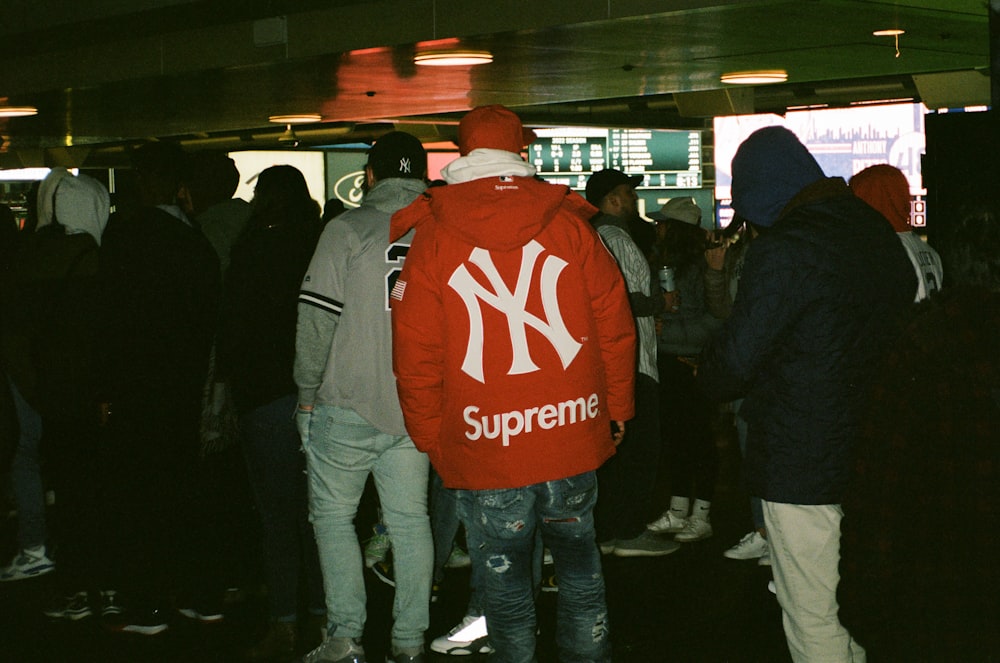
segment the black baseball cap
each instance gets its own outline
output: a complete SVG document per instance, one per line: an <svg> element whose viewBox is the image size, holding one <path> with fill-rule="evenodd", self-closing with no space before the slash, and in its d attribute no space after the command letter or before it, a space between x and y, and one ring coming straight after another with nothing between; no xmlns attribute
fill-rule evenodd
<svg viewBox="0 0 1000 663"><path fill-rule="evenodd" d="M643 175L628 175L617 169L610 168L599 171L590 176L586 185L586 200L597 207L605 196L619 185L626 184L633 189L643 181Z"/></svg>
<svg viewBox="0 0 1000 663"><path fill-rule="evenodd" d="M424 179L427 171L427 158L425 149L419 139L408 133L400 131L393 131L380 136L368 151L368 165L377 179L400 178Z"/></svg>

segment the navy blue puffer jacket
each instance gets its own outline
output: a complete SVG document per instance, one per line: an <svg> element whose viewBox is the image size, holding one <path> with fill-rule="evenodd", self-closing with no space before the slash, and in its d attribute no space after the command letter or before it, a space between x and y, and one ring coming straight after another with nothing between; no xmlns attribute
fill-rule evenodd
<svg viewBox="0 0 1000 663"><path fill-rule="evenodd" d="M749 425L745 473L751 494L771 501L798 504L839 504L846 484L851 448L857 438L859 410L865 398L870 369L884 349L890 321L913 301L917 282L904 250L887 220L854 196L841 178L822 178L807 185L784 206L774 223L751 244L730 319L704 351L698 374L699 385L715 399L726 401L745 396L741 414Z"/></svg>

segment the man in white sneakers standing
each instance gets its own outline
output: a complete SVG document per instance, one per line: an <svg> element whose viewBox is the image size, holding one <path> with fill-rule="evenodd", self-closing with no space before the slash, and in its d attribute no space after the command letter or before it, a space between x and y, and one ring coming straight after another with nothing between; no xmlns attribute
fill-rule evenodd
<svg viewBox="0 0 1000 663"><path fill-rule="evenodd" d="M403 132L392 132L379 138L370 150L365 171L367 191L360 207L337 216L326 225L300 290L296 346L295 377L299 392L298 423L306 454L310 489L310 518L314 526L324 580L328 617L328 638L302 660L312 663L365 663L361 642L366 616L366 599L361 552L353 520L369 474L374 477L386 526L393 542L396 587L390 659L397 663L422 663L424 634L428 626L433 554L427 506L428 457L416 449L406 432L391 367L392 349L389 299L410 244L410 234L389 241L390 215L412 202L426 187L426 154L418 139Z"/></svg>
<svg viewBox="0 0 1000 663"><path fill-rule="evenodd" d="M393 294L394 367L406 423L416 445L427 452L446 487L458 489L474 570L478 567L482 602L496 663L529 663L535 660L536 624L532 567L538 530L553 557L560 584L558 635L561 661L610 663L611 655L603 576L594 530L593 509L598 494L594 470L612 455L633 412L635 331L618 266L587 221L597 211L571 190L534 179L534 168L519 156L527 140L519 118L503 106L484 106L469 112L459 124L460 157L441 172L449 185L432 189L393 218L393 238L417 229L409 255Z"/></svg>

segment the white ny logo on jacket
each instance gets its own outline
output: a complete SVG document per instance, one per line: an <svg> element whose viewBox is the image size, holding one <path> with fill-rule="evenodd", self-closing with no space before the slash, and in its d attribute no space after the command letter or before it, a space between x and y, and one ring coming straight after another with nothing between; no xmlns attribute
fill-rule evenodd
<svg viewBox="0 0 1000 663"><path fill-rule="evenodd" d="M482 269L489 283L489 287L477 281L463 264L451 275L448 284L462 299L467 309L470 323L470 335L462 367L464 373L484 384L483 354L485 335L480 300L506 315L513 353L513 361L507 375L522 374L540 370L530 356L525 327L530 326L544 336L557 352L564 369L569 366L582 346L567 330L560 311L557 295L557 287L559 276L568 263L557 256L549 255L544 259L538 281L545 317L545 321L525 309L533 283L536 263L545 248L533 239L522 248L522 259L516 284L513 293L509 290L494 264L488 251L480 248L473 249L468 260Z"/></svg>

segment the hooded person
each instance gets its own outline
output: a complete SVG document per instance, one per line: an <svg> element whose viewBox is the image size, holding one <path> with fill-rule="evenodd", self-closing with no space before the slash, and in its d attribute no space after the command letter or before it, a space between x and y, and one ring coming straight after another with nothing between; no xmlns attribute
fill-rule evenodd
<svg viewBox="0 0 1000 663"><path fill-rule="evenodd" d="M915 301L923 300L933 292L940 289L944 277L941 259L937 252L912 231L911 222L909 183L902 171L888 164L876 164L861 171L850 179L849 184L854 194L878 211L889 221L907 252L916 272L918 285Z"/></svg>
<svg viewBox="0 0 1000 663"><path fill-rule="evenodd" d="M85 590L81 602L79 591L105 586L98 570L103 542L97 525L100 509L97 504L97 363L99 294L98 289L98 249L109 213L110 196L104 185L85 175L74 176L63 168L56 168L40 183L37 202L38 225L22 240L3 288L0 333L4 371L10 384L19 426L19 440L11 475L19 517L18 536L21 552L14 563L0 571L0 580L15 580L52 571L53 565L44 552L48 528L39 467L42 434L48 481L60 496L58 508L49 511L55 516L60 542L60 585L70 599L46 612L61 618L70 610L88 606Z"/></svg>
<svg viewBox="0 0 1000 663"><path fill-rule="evenodd" d="M889 344L892 321L911 304L917 281L902 246L883 217L856 197L841 178L828 178L796 136L781 126L757 130L741 144L733 160L733 209L763 230L749 248L731 315L703 353L697 376L701 388L720 402L745 397L740 413L749 426L744 471L751 496L761 497L772 558L777 597L783 611L786 638L793 661L862 660L863 650L838 620L835 594L838 581L840 502L845 491L852 448L859 434L860 418L874 364Z"/></svg>
<svg viewBox="0 0 1000 663"><path fill-rule="evenodd" d="M531 565L537 530L552 553L560 574L558 639L568 660L611 661L603 577L591 517L597 494L594 471L616 451L611 422L620 435L633 412L635 333L624 285L614 260L587 221L597 210L568 188L539 181L520 155L528 138L517 115L502 106L484 106L468 112L459 125L460 157L441 172L449 186L431 188L392 219L392 238L416 231L400 277L392 288L393 362L406 426L418 448L427 452L446 487L459 489L459 507L475 568L483 568L478 582L492 646L503 660L528 660L533 657L536 630ZM503 525L513 519L525 523L515 531Z"/></svg>

